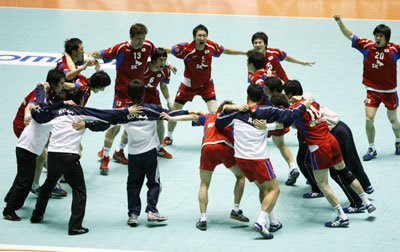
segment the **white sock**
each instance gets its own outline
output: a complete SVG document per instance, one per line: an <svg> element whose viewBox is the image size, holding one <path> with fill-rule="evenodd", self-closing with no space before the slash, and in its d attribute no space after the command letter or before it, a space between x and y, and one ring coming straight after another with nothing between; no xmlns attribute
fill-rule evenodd
<svg viewBox="0 0 400 252"><path fill-rule="evenodd" d="M116 151L118 152L122 149L123 150L125 148L126 144L124 144L121 142L120 142L119 146Z"/></svg>
<svg viewBox="0 0 400 252"><path fill-rule="evenodd" d="M339 203L338 205L334 207L335 210L340 218L344 220L348 219L343 210L341 206L340 205Z"/></svg>
<svg viewBox="0 0 400 252"><path fill-rule="evenodd" d="M108 157L110 152L110 150L111 148L104 147L103 153L103 157Z"/></svg>
<svg viewBox="0 0 400 252"><path fill-rule="evenodd" d="M168 133L167 133L169 138L172 140L173 138L173 131L168 131Z"/></svg>
<svg viewBox="0 0 400 252"><path fill-rule="evenodd" d="M157 151L161 150L159 149L162 148L164 147L162 146L164 145L160 144L157 146Z"/></svg>
<svg viewBox="0 0 400 252"><path fill-rule="evenodd" d="M200 221L207 221L207 218L206 213L201 213L201 216Z"/></svg>
<svg viewBox="0 0 400 252"><path fill-rule="evenodd" d="M359 195L359 196L362 200L364 205L367 206L372 203L370 201L368 198L366 193L364 192L360 194Z"/></svg>
<svg viewBox="0 0 400 252"><path fill-rule="evenodd" d="M40 186L39 184L38 184L32 184L32 189L36 190L41 187Z"/></svg>
<svg viewBox="0 0 400 252"><path fill-rule="evenodd" d="M295 163L296 162L291 162L290 161L289 166L290 171L297 168L297 167Z"/></svg>
<svg viewBox="0 0 400 252"><path fill-rule="evenodd" d="M273 211L272 210L269 214L270 225L271 224L275 224L275 225L279 223L279 219L277 218Z"/></svg>
<svg viewBox="0 0 400 252"><path fill-rule="evenodd" d="M239 210L239 205L241 204L234 204L233 209L235 212L239 212L240 208Z"/></svg>
<svg viewBox="0 0 400 252"><path fill-rule="evenodd" d="M268 216L268 213L264 211L261 211L259 216L257 220L257 224L258 223L262 225L265 225L266 224L266 220Z"/></svg>
<svg viewBox="0 0 400 252"><path fill-rule="evenodd" d="M373 148L371 149L375 151L376 149L376 148L374 143L370 143L372 144L369 144L369 148Z"/></svg>

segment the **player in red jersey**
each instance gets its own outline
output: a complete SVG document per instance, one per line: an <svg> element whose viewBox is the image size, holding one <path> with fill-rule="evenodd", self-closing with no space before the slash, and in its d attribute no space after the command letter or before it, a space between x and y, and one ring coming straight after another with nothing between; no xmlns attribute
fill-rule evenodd
<svg viewBox="0 0 400 252"><path fill-rule="evenodd" d="M275 73L268 69L264 67L264 55L261 53L254 50L248 52L248 63L247 61L248 72L251 73L250 79L250 83L255 84L259 84L263 86L264 92L263 98L259 104L262 105L267 105L272 106L269 100L272 95L276 93L281 93L283 89L283 85L281 79L275 76L274 77ZM289 167L289 173L288 178L285 182L286 185L294 185L300 173L294 161L292 153L289 147L285 144L284 139L284 134L288 133L290 128L285 128L280 130L273 130L268 132L268 137L272 137L273 142L275 146L279 149L280 153L287 163Z"/></svg>
<svg viewBox="0 0 400 252"><path fill-rule="evenodd" d="M340 204L334 192L328 184L328 169L332 167L337 171L339 178L349 184L352 189L358 194L369 213L377 209L372 205L357 178L349 170L346 166L343 160L339 144L335 138L330 132L326 120L320 110L320 105L314 101L310 107L295 121L295 125L298 131L303 137L309 149L312 168L318 186L328 201L338 214L337 218L333 221L324 223L326 227L345 227L349 225L349 221ZM303 100L302 96L303 92L300 82L294 80L285 82L284 89L286 96L290 99L295 101L291 107L295 107Z"/></svg>
<svg viewBox="0 0 400 252"><path fill-rule="evenodd" d="M342 21L340 15L335 15L334 18L338 24L340 29L344 36L352 41L352 46L363 54L364 58L363 63L363 83L367 91L367 97L365 101L366 127L366 132L369 145L368 151L363 157L364 162L370 160L377 156L376 148L374 143L375 135L374 119L380 103L383 103L387 109L387 117L392 126L393 131L396 139L395 144L395 154L400 156L400 123L397 117L397 108L399 104L398 95L396 90L397 84L397 74L396 63L400 56L400 45L389 42L391 33L390 28L384 24L379 25L374 29L373 33L375 41L360 38L351 31Z"/></svg>
<svg viewBox="0 0 400 252"><path fill-rule="evenodd" d="M202 144L200 163L200 176L201 182L198 196L201 216L199 220L196 224L197 228L203 231L207 230L207 216L206 216L208 201L208 190L210 185L213 172L217 165L223 164L235 175L236 179L234 190L234 205L229 218L244 222L249 222L249 219L243 215L243 211L239 209L241 199L243 194L245 183L245 177L236 164L233 146L234 142L233 137L233 131L232 126L228 126L219 131L215 126L215 121L218 115L226 104L233 104L229 101L224 101L218 108L216 113L211 113L204 115L185 115L172 117L165 114L161 114L169 121L193 121L192 126L204 126L204 134Z"/></svg>
<svg viewBox="0 0 400 252"><path fill-rule="evenodd" d="M208 39L208 30L205 26L200 24L193 29L193 41L174 45L172 48L166 48L167 52L172 54L176 57L184 60L185 68L184 75L175 98L174 107L176 109L182 109L185 103L192 100L196 95L200 95L206 103L210 113L215 113L217 109L216 94L215 95L214 84L211 75L211 69L212 57L218 57L224 53L230 55L243 55L247 52L230 48L226 48ZM168 122L168 136L165 137L163 144L168 145L172 144L172 135L176 126L176 122Z"/></svg>
<svg viewBox="0 0 400 252"><path fill-rule="evenodd" d="M306 66L311 66L316 63L312 61L304 61L296 58L279 49L273 48L268 48L268 36L263 32L256 32L251 39L254 50L262 53L265 57L265 63L264 61L265 68L269 69L275 72L276 74L281 80L285 81L289 80L283 68L282 67L280 62L285 60L286 61L299 64Z"/></svg>
<svg viewBox="0 0 400 252"><path fill-rule="evenodd" d="M161 103L158 89L157 88L159 84L162 93L167 102L168 109L173 110L173 106L170 100L168 85L170 81L170 69L166 66L167 58L167 53L165 49L161 48L157 48L157 50L155 54L151 56L151 62L148 62L146 69L144 73L144 81L146 88L144 94L143 103L155 104L161 106ZM168 158L172 158L171 154L167 152L163 146L163 140L165 131L164 124L163 120L157 120L157 132L160 143L157 149L157 155L161 157Z"/></svg>
<svg viewBox="0 0 400 252"><path fill-rule="evenodd" d="M144 73L148 59L151 56L155 53L156 49L153 43L145 39L147 33L147 29L145 25L138 23L130 26L130 40L100 51L89 52L87 56L102 59L106 63L116 59L116 68L115 93L113 105L113 108L119 108L124 107L129 98L127 92L127 87L130 81L134 79L138 79L144 82ZM98 153L101 158L100 172L103 176L108 174L109 153L113 142L120 129L119 124L107 130L104 142L104 148ZM120 144L116 151L114 152L113 159L124 164L128 164L128 160L125 156L123 150L128 141L126 133L124 130Z"/></svg>

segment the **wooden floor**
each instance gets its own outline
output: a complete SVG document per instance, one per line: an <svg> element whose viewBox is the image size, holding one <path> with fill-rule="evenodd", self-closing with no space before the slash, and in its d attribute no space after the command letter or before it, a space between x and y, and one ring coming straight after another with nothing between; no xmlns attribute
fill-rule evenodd
<svg viewBox="0 0 400 252"><path fill-rule="evenodd" d="M39 0L35 1L29 0L0 0L0 6L38 8L70 9L93 10L120 11L153 12L184 13L218 14L239 15L274 16L301 17L331 17L335 14L340 13L344 18L367 19L379 19L398 20L400 16L400 1L396 0L293 0L201 0L129 0L68 0Z"/></svg>

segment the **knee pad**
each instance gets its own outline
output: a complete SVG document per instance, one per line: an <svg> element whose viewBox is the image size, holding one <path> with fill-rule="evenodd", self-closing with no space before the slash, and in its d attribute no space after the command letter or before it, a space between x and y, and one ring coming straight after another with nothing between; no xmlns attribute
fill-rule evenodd
<svg viewBox="0 0 400 252"><path fill-rule="evenodd" d="M341 170L337 170L338 173L340 178L344 181L350 185L356 178L355 175L350 172L346 166L345 168Z"/></svg>

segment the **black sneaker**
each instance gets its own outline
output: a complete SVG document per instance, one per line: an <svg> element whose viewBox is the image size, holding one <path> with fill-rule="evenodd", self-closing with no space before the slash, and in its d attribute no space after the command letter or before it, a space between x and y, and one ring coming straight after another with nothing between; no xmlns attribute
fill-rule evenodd
<svg viewBox="0 0 400 252"><path fill-rule="evenodd" d="M43 216L38 216L32 215L30 219L30 222L33 223L38 223L42 221L43 220Z"/></svg>
<svg viewBox="0 0 400 252"><path fill-rule="evenodd" d="M199 219L199 220L196 224L196 228L200 229L198 230L206 231L207 229L207 221L201 221L201 219Z"/></svg>
<svg viewBox="0 0 400 252"><path fill-rule="evenodd" d="M230 216L231 219L233 219L243 222L249 222L249 220L245 215L244 217L243 212L244 211L240 210L236 212L235 210L232 210Z"/></svg>
<svg viewBox="0 0 400 252"><path fill-rule="evenodd" d="M9 212L3 211L4 220L5 219L12 221L21 221L21 218L14 212L16 211L11 211Z"/></svg>

